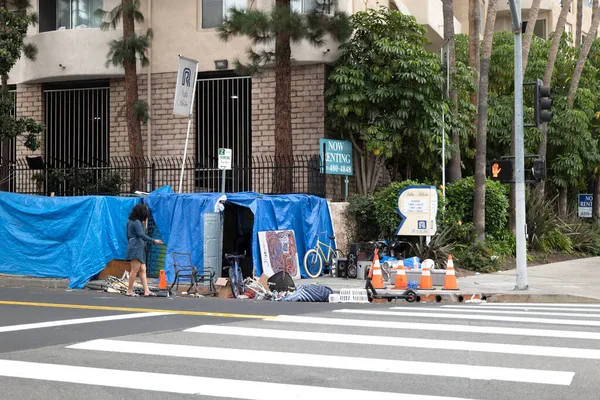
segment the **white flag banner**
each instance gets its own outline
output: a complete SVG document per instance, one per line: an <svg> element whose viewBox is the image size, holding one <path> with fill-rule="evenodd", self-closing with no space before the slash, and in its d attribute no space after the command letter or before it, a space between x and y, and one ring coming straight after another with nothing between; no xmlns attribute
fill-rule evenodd
<svg viewBox="0 0 600 400"><path fill-rule="evenodd" d="M195 92L198 67L199 61L179 56L179 65L173 111L173 114L187 117L191 117Z"/></svg>

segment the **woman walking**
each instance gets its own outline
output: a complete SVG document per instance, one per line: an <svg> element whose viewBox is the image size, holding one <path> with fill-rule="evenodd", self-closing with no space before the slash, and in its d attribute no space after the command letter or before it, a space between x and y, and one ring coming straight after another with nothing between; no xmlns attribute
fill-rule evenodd
<svg viewBox="0 0 600 400"><path fill-rule="evenodd" d="M131 268L129 276L128 289L125 295L129 296L138 297L138 295L133 292L133 288L138 272L144 289L144 296L157 296L150 291L147 284L146 269L146 243L153 243L157 245L165 244L160 240L154 240L146 235L144 227L150 214L148 207L141 203L134 206L130 214L126 229L127 233L128 245L126 255L126 260L129 260Z"/></svg>

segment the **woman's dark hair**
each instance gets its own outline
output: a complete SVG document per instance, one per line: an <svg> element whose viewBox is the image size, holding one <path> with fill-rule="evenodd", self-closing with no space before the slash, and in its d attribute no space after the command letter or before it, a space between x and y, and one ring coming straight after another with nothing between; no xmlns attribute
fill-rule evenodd
<svg viewBox="0 0 600 400"><path fill-rule="evenodd" d="M150 213L148 208L145 204L141 203L134 206L129 216L129 219L133 221L134 220L139 220L143 222L148 219Z"/></svg>

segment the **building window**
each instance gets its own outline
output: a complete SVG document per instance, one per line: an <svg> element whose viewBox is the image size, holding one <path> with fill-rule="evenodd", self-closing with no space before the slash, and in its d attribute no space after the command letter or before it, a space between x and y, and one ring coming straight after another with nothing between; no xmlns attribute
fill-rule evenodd
<svg viewBox="0 0 600 400"><path fill-rule="evenodd" d="M572 41L573 37L573 32L572 25L573 24L567 23L565 25L565 31L571 39Z"/></svg>
<svg viewBox="0 0 600 400"><path fill-rule="evenodd" d="M544 19L542 20L537 20L534 27L534 35L543 39L546 39L546 20ZM527 26L528 21L524 21L522 24L522 33L525 33Z"/></svg>
<svg viewBox="0 0 600 400"><path fill-rule="evenodd" d="M291 10L299 13L308 13L314 10L316 10L325 14L331 14L331 0L291 0Z"/></svg>
<svg viewBox="0 0 600 400"><path fill-rule="evenodd" d="M94 16L95 10L103 8L104 4L104 0L57 0L57 29L73 29L79 27L99 28L102 23L102 19Z"/></svg>
<svg viewBox="0 0 600 400"><path fill-rule="evenodd" d="M240 8L247 8L247 0L202 0L202 28L204 29L215 28L221 25L223 21L223 17L228 14L229 10L233 7Z"/></svg>
<svg viewBox="0 0 600 400"><path fill-rule="evenodd" d="M104 7L104 0L45 0L39 2L39 32L44 32L58 30L82 28L99 28L103 21L94 15L95 10L100 9Z"/></svg>
<svg viewBox="0 0 600 400"><path fill-rule="evenodd" d="M585 0L585 3L583 3L587 6L585 7L592 8L592 0Z"/></svg>

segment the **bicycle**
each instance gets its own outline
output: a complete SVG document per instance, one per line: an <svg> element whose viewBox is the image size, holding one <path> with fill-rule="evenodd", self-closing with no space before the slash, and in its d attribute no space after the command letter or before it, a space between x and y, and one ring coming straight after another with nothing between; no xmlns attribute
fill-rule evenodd
<svg viewBox="0 0 600 400"><path fill-rule="evenodd" d="M330 267L330 268L334 266L338 258L343 258L344 256L343 252L338 249L334 249L329 245L320 241L319 236L327 232L323 232L317 236L317 241L315 246L311 249L307 251L304 257L304 264L305 270L309 277L316 278L321 275L323 268L323 264ZM327 255L326 257L322 247L327 248ZM336 238L333 236L327 236L332 241Z"/></svg>
<svg viewBox="0 0 600 400"><path fill-rule="evenodd" d="M392 261L396 264L397 260L396 253L403 253L409 246L408 242L398 241L390 243L384 239L379 239L381 240L368 242L369 244L374 245L374 249L378 249L378 255L380 262L380 267L384 281L389 281L393 270ZM369 260L372 261L374 257L374 250Z"/></svg>
<svg viewBox="0 0 600 400"><path fill-rule="evenodd" d="M225 259L228 260L233 259L233 265L227 266L223 269L228 269L228 273L233 297L236 298L244 292L245 285L244 282L241 269L239 265L239 258L245 258L246 252L241 255L225 254Z"/></svg>

